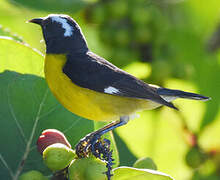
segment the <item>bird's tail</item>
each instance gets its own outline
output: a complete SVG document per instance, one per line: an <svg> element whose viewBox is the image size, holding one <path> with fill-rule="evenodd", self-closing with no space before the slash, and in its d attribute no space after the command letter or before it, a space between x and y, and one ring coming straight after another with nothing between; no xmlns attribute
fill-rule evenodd
<svg viewBox="0 0 220 180"><path fill-rule="evenodd" d="M179 90L176 90L164 88L158 88L157 91L158 94L164 99L169 102L177 98L183 98L197 100L201 100L206 101L210 99L210 98L205 96L193 93L183 91Z"/></svg>

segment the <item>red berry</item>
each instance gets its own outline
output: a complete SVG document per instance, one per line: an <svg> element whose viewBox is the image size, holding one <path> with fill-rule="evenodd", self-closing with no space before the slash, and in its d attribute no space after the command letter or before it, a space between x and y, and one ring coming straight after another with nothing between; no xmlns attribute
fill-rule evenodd
<svg viewBox="0 0 220 180"><path fill-rule="evenodd" d="M48 130L44 130L40 136L37 141L37 148L40 153L43 154L44 149L50 145L52 144L59 143L63 144L70 148L71 148L71 145L70 144L63 133L55 129L46 129Z"/></svg>

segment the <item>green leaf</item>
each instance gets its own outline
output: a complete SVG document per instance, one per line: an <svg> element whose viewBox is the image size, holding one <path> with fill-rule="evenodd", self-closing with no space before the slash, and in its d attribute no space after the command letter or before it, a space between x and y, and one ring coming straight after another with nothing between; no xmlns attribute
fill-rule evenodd
<svg viewBox="0 0 220 180"><path fill-rule="evenodd" d="M14 40L21 42L23 42L22 38L18 36L17 35L12 33L10 30L6 29L4 29L0 24L0 37L3 36L10 37Z"/></svg>
<svg viewBox="0 0 220 180"><path fill-rule="evenodd" d="M48 129L57 129L63 132L73 147L77 142L87 134L95 130L93 121L81 118L73 114L64 108L56 99L49 90L44 78L39 76L43 76L43 56L38 53L27 46L9 39L0 39L0 60L1 58L0 75L0 138L0 167L1 171L0 176L5 178L5 180L15 178L15 179L24 171L30 170L32 169L39 170L46 175L50 173L43 163L41 155L36 151L36 141L43 130Z"/></svg>
<svg viewBox="0 0 220 180"><path fill-rule="evenodd" d="M10 176L15 176L23 170L37 169L43 172L47 169L42 162L42 158L36 150L36 143L37 139L43 130L50 128L57 129L64 132L71 144L75 145L81 137L94 130L92 121L82 119L74 115L61 106L50 92L44 79L34 75L27 74L23 75L19 73L8 71L6 71L0 74L0 82L1 90L0 99L1 97L0 107L1 111L0 124L1 159L2 168L3 177L8 177L10 171L13 172ZM7 136L7 142L5 142Z"/></svg>
<svg viewBox="0 0 220 180"><path fill-rule="evenodd" d="M158 171L147 169L141 169L128 167L124 166L124 167L115 168L113 171L114 175L114 180L135 180L148 180L146 179L153 180L175 180L172 177L164 173Z"/></svg>
<svg viewBox="0 0 220 180"><path fill-rule="evenodd" d="M43 56L38 52L34 50L27 45L21 44L23 43L18 43L14 41L9 37L1 37L0 40L0 47L1 49L0 54L1 64L0 68L0 72L2 72L5 70L10 70L15 71L21 73L27 73L36 75L41 76L43 76Z"/></svg>
<svg viewBox="0 0 220 180"><path fill-rule="evenodd" d="M136 161L133 165L134 168L141 168L148 169L157 170L157 166L156 165L152 159L148 157L143 157L145 158L141 158Z"/></svg>

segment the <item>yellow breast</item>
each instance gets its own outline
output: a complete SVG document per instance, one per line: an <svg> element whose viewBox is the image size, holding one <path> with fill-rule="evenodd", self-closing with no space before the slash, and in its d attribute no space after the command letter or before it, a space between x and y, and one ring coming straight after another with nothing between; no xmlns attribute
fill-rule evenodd
<svg viewBox="0 0 220 180"><path fill-rule="evenodd" d="M151 109L159 105L148 101L139 99L122 97L96 92L95 91L80 87L76 85L63 73L62 69L66 61L65 55L55 55L47 54L45 60L45 77L50 89L55 96L60 102L63 106L73 113L83 117L91 120L102 121L110 121L119 119L120 116L129 115L134 113L139 110L146 109Z"/></svg>

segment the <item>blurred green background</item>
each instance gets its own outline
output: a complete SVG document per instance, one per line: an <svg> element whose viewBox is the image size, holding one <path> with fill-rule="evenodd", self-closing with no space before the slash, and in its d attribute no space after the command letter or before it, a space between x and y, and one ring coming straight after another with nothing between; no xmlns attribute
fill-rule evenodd
<svg viewBox="0 0 220 180"><path fill-rule="evenodd" d="M43 53L45 52L45 44L41 42L42 36L40 27L25 23L29 19L45 16L51 13L62 13L70 15L79 23L91 50L144 81L166 87L199 93L211 97L212 101L204 102L176 99L175 104L180 110L179 112L163 107L156 110L141 112L140 117L131 121L125 126L117 129L114 133L120 157L120 165L132 165L136 159L143 157L151 157L155 162L159 170L170 175L179 180L220 180L220 48L220 0L214 0L209 1L203 0L61 0L37 0L33 1L27 0L0 0L0 36L10 36L19 41L27 44Z"/></svg>

